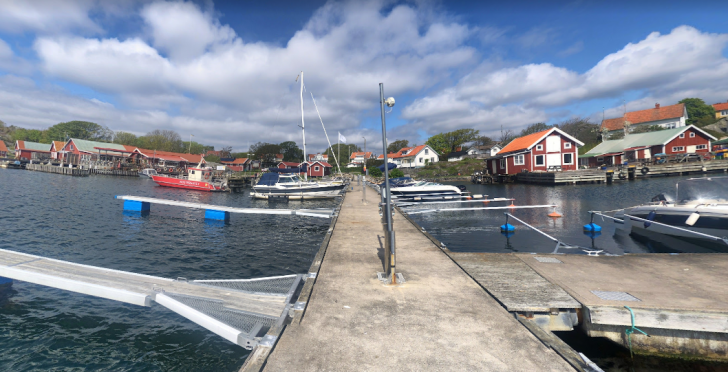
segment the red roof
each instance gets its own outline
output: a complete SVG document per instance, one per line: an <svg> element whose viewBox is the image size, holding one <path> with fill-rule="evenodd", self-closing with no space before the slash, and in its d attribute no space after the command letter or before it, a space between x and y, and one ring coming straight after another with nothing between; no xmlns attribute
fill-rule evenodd
<svg viewBox="0 0 728 372"><path fill-rule="evenodd" d="M240 165L245 164L248 160L248 158L236 158L235 160L231 162L229 161L221 161L221 163L228 164L238 164Z"/></svg>
<svg viewBox="0 0 728 372"><path fill-rule="evenodd" d="M518 151L527 150L535 145L552 132L557 132L575 142L579 146L584 146L582 142L563 131L555 127L546 130L534 133L521 137L516 138L503 148L496 154L504 154Z"/></svg>
<svg viewBox="0 0 728 372"><path fill-rule="evenodd" d="M685 111L685 105L681 103L674 105L662 107L657 103L655 108L644 110L629 112L623 117L610 119L606 119L602 121L602 128L606 128L610 130L619 130L624 128L624 122L626 121L632 124L637 124L682 117Z"/></svg>
<svg viewBox="0 0 728 372"><path fill-rule="evenodd" d="M719 111L728 110L728 102L724 102L726 103L720 103L714 104L712 105L715 110L715 111Z"/></svg>
<svg viewBox="0 0 728 372"><path fill-rule="evenodd" d="M0 152L8 152L8 150L5 143L3 143L5 142L0 140Z"/></svg>
<svg viewBox="0 0 728 372"><path fill-rule="evenodd" d="M57 151L55 152L62 150L65 145L65 142L61 141L52 141L51 147L51 151Z"/></svg>
<svg viewBox="0 0 728 372"><path fill-rule="evenodd" d="M388 154L388 158L402 158L415 156L424 149L427 145L419 145L421 146L413 147L406 147L401 149L396 153L392 154Z"/></svg>
<svg viewBox="0 0 728 372"><path fill-rule="evenodd" d="M370 159L372 156L372 152L353 152L350 157L350 159L353 159L357 157L358 156L362 156L366 159Z"/></svg>
<svg viewBox="0 0 728 372"><path fill-rule="evenodd" d="M324 160L328 160L328 155L324 154L308 154L308 161L313 161L314 158L318 155L320 155Z"/></svg>
<svg viewBox="0 0 728 372"><path fill-rule="evenodd" d="M202 155L196 154L187 154L179 153L157 150L151 150L139 148L135 148L134 152L135 151L148 158L157 158L170 161L183 161L192 164L196 164L200 162ZM127 146L124 147L128 148Z"/></svg>
<svg viewBox="0 0 728 372"><path fill-rule="evenodd" d="M318 163L325 167L332 167L329 163L322 161L315 161L311 162L304 162L310 166L316 163Z"/></svg>

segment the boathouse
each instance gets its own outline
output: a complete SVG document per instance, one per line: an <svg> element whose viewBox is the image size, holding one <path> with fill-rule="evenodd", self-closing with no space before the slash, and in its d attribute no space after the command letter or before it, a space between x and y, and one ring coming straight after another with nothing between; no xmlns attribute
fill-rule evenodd
<svg viewBox="0 0 728 372"><path fill-rule="evenodd" d="M18 140L15 144L15 158L23 160L37 160L48 159L50 156L49 145L41 143L26 141Z"/></svg>
<svg viewBox="0 0 728 372"><path fill-rule="evenodd" d="M283 161L278 164L277 168L282 169L289 169L298 168L300 164L301 163Z"/></svg>
<svg viewBox="0 0 728 372"><path fill-rule="evenodd" d="M628 134L622 139L604 141L580 157L580 164L589 167L595 167L605 165L617 165L625 162L636 161L643 159L650 159L657 154L675 155L697 153L708 153L711 148L711 141L716 141L715 137L695 126L688 126L636 134Z"/></svg>
<svg viewBox="0 0 728 372"><path fill-rule="evenodd" d="M101 159L102 152L105 160L111 161L113 157L119 158L128 157L135 148L118 144L70 138L59 151L56 146L55 148L59 152L65 154L64 159L71 164L77 164L86 162L97 161Z"/></svg>
<svg viewBox="0 0 728 372"><path fill-rule="evenodd" d="M61 160L62 159L64 154L63 150L65 143L66 142L60 141L52 141L50 148L50 154L51 159Z"/></svg>
<svg viewBox="0 0 728 372"><path fill-rule="evenodd" d="M221 163L226 165L230 170L235 171L249 171L251 166L250 164L251 162L249 158L237 158L232 161L222 161L221 159Z"/></svg>
<svg viewBox="0 0 728 372"><path fill-rule="evenodd" d="M657 126L668 129L685 127L688 116L685 105L683 103L662 107L657 103L654 108L643 110L628 112L622 117L603 120L601 124L601 130L607 132L607 137L615 132L624 130L625 126L629 126L628 130L634 130L636 126Z"/></svg>
<svg viewBox="0 0 728 372"><path fill-rule="evenodd" d="M486 166L492 174L514 174L522 172L570 170L577 170L577 163L578 147L583 146L582 142L556 127L517 138L509 143L492 158L486 161Z"/></svg>
<svg viewBox="0 0 728 372"><path fill-rule="evenodd" d="M7 155L8 150L6 145L4 141L0 140L0 157L7 157L8 153Z"/></svg>
<svg viewBox="0 0 728 372"><path fill-rule="evenodd" d="M305 165L307 168L307 173L308 177L322 177L330 174L332 167L329 163L322 161L315 161L311 162L305 162L300 164L299 166L302 167Z"/></svg>

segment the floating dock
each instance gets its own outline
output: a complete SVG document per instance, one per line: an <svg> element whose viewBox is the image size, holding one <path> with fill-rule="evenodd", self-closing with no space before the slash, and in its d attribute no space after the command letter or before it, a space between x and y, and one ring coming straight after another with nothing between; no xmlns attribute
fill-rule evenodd
<svg viewBox="0 0 728 372"><path fill-rule="evenodd" d="M0 277L13 279L141 306L151 306L154 301L232 342L250 350L260 342L267 342L264 335L271 328L286 321L293 296L303 281L303 275L292 275L266 278L234 280L188 280L184 278L172 279L139 274L79 264L6 250L0 250Z"/></svg>
<svg viewBox="0 0 728 372"><path fill-rule="evenodd" d="M285 329L265 362L258 360L244 365L242 371L258 370L262 367L266 371L370 370L485 370L558 371L573 370L569 363L537 338L451 260L447 255L398 212L394 220L397 242L397 266L405 280L397 286L386 286L378 278L377 272L383 272L383 232L375 192L369 204L362 204L362 188L356 187L345 198L309 297L299 299L300 314Z"/></svg>
<svg viewBox="0 0 728 372"><path fill-rule="evenodd" d="M88 169L73 168L57 166L52 165L32 164L26 164L25 168L26 170L44 172L49 173L53 173L72 176L79 176L84 177L89 176L90 172Z"/></svg>

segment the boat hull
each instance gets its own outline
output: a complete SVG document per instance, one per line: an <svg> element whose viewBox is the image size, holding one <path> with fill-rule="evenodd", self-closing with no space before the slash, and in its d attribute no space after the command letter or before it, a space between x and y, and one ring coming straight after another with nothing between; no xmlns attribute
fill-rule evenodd
<svg viewBox="0 0 728 372"><path fill-rule="evenodd" d="M164 176L155 175L151 176L152 180L160 186L170 187L194 190L203 191L222 191L220 187L208 182L200 181L193 181L184 179L168 177Z"/></svg>
<svg viewBox="0 0 728 372"><path fill-rule="evenodd" d="M728 216L726 208L690 208L655 206L635 207L626 214L645 219L649 219L649 213L655 211L654 221L664 224L722 238L728 236ZM716 246L722 248L718 251L728 251L728 245L710 238L656 224L647 224L643 221L630 219L624 221L625 229L634 234L644 236L653 240L660 241L657 237L664 236L686 240L715 250ZM685 223L689 216L696 211L700 213L700 217L692 226Z"/></svg>

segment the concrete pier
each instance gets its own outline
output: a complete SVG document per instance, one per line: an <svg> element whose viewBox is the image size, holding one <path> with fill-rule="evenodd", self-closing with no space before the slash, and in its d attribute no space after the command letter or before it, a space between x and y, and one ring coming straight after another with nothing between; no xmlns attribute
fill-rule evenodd
<svg viewBox="0 0 728 372"><path fill-rule="evenodd" d="M566 371L574 369L555 352L546 346L485 291L439 248L398 212L393 222L397 233L397 266L406 282L397 286L386 286L378 280L377 273L383 271L383 235L377 203L362 204L362 190L356 189L347 193L310 295L305 305L305 311L286 327L264 365L264 371L376 370L422 371L427 370L548 371Z"/></svg>

